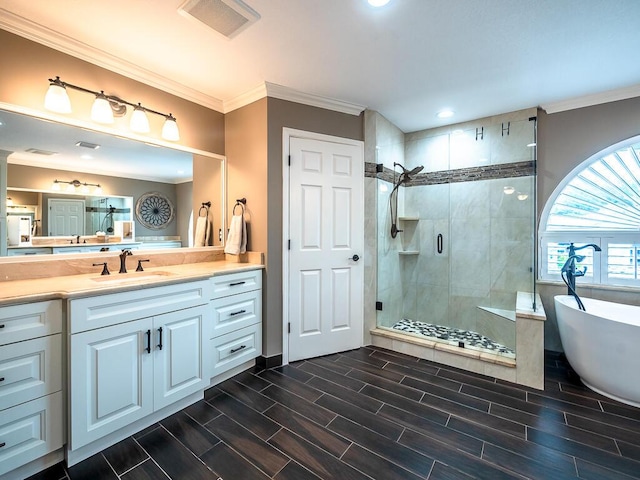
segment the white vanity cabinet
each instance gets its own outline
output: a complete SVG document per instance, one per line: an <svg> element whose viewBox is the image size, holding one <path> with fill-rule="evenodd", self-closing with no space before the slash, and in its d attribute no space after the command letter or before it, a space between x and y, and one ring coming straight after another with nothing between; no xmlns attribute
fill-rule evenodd
<svg viewBox="0 0 640 480"><path fill-rule="evenodd" d="M211 303L213 311L210 346L211 352L211 377L216 377L257 357L262 354L262 270L259 269L211 277L211 281L213 294Z"/></svg>
<svg viewBox="0 0 640 480"><path fill-rule="evenodd" d="M43 464L55 462L62 457L61 451L64 441L64 419L62 383L62 304L59 299L25 304L0 307L0 478L22 478L41 469ZM59 456L47 462L41 459L59 449ZM41 462L29 470L30 462Z"/></svg>
<svg viewBox="0 0 640 480"><path fill-rule="evenodd" d="M69 300L69 333L70 427L69 450L75 451L152 414L156 413L180 400L204 390L209 384L208 370L209 360L208 348L211 313L209 308L210 284L208 280L204 280ZM72 464L76 462L76 456L67 452ZM79 453L77 462L88 455Z"/></svg>

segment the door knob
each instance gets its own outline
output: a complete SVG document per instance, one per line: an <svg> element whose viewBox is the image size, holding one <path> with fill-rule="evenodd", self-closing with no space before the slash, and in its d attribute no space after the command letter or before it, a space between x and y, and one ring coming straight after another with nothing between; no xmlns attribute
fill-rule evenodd
<svg viewBox="0 0 640 480"><path fill-rule="evenodd" d="M361 258L356 254L352 255L354 256L347 258L350 260L354 260L352 261L356 262Z"/></svg>

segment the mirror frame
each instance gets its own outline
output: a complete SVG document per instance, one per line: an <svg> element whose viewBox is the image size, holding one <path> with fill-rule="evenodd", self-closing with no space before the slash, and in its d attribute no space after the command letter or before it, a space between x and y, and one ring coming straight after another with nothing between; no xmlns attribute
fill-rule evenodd
<svg viewBox="0 0 640 480"><path fill-rule="evenodd" d="M130 132L125 132L104 126L25 107L0 101L0 110L25 115L36 119L58 123L64 125L88 130L103 134L119 137L124 139L146 143L154 146L176 150L195 155L216 159L220 161L221 169L221 189L220 193L221 205L221 227L226 229L227 195L227 161L226 156L148 137ZM6 227L7 207L6 200L8 187L7 182L7 159L0 156L0 259L3 263L5 259L15 259L7 256L7 236ZM223 234L223 246L197 247L182 247L174 250L184 251L185 249L196 248L200 250L204 248L218 251L224 249L225 236ZM59 257L48 255L31 257L43 260L51 260ZM4 152L1 148L0 152Z"/></svg>

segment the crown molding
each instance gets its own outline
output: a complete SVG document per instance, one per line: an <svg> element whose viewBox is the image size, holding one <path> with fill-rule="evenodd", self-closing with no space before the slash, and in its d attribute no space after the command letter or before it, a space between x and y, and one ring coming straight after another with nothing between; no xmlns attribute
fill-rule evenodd
<svg viewBox="0 0 640 480"><path fill-rule="evenodd" d="M270 97L302 104L326 109L357 116L361 114L367 107L335 99L302 92L280 85L268 82L264 83L245 93L229 101L224 101L224 114L242 107L266 97Z"/></svg>
<svg viewBox="0 0 640 480"><path fill-rule="evenodd" d="M271 97L317 107L357 116L361 114L366 108L365 106L327 97L306 93L273 83L265 82L268 97Z"/></svg>
<svg viewBox="0 0 640 480"><path fill-rule="evenodd" d="M101 67L187 100L223 113L223 102L219 99L207 95L133 64L102 50L90 46L36 23L14 14L0 7L0 28L33 41Z"/></svg>
<svg viewBox="0 0 640 480"><path fill-rule="evenodd" d="M633 86L607 91L595 94L576 97L561 101L541 105L541 108L549 114L557 113L580 108L617 101L636 97L640 96L640 85L633 85Z"/></svg>
<svg viewBox="0 0 640 480"><path fill-rule="evenodd" d="M263 83L258 86L232 99L224 101L224 108L223 112L225 114L248 105L252 103L268 96L266 83Z"/></svg>

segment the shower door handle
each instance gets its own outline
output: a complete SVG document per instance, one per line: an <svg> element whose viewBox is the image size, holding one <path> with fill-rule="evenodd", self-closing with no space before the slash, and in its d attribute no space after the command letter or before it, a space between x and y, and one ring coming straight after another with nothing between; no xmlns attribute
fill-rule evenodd
<svg viewBox="0 0 640 480"><path fill-rule="evenodd" d="M442 254L443 252L443 236L442 234L438 234L437 237L437 252L438 254Z"/></svg>
<svg viewBox="0 0 640 480"><path fill-rule="evenodd" d="M354 256L348 258L348 260L354 260L352 261L356 262L361 258L356 254L352 255Z"/></svg>

